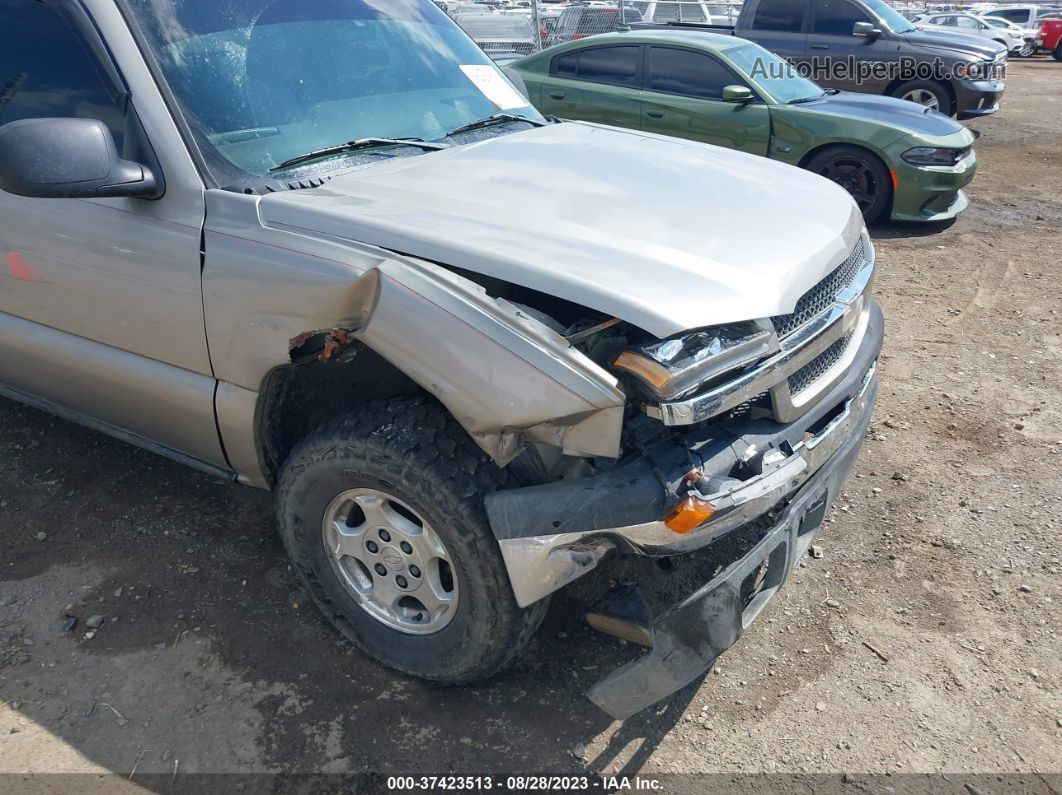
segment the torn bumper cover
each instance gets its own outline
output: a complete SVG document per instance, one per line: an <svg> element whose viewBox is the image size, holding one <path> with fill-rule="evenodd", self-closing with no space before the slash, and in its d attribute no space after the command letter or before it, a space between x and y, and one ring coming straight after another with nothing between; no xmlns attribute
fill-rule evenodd
<svg viewBox="0 0 1062 795"><path fill-rule="evenodd" d="M590 691L589 698L617 719L629 716L676 691L707 671L717 656L732 645L785 580L851 468L868 427L878 392L876 362L883 336L883 319L875 304L859 350L846 375L817 406L795 422L784 424L771 419L718 419L646 450L647 454L598 476L494 493L487 500L488 516L499 541L518 603L530 604L594 568L610 550L651 557L684 556L753 526L761 536L753 547L711 580L669 604L651 610L644 623L649 653L613 673ZM688 534L673 533L661 520L674 506L692 462L712 483L711 503L718 509L708 521ZM745 599L742 586L752 575L760 579L754 595Z"/></svg>

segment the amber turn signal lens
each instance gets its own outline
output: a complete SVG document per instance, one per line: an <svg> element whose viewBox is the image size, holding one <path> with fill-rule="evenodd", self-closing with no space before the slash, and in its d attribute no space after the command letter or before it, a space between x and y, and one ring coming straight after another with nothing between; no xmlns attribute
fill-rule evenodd
<svg viewBox="0 0 1062 795"><path fill-rule="evenodd" d="M655 388L660 389L671 379L672 375L665 367L644 356L628 351L623 351L613 361L613 366L626 370L639 377Z"/></svg>
<svg viewBox="0 0 1062 795"><path fill-rule="evenodd" d="M685 534L699 527L715 513L714 507L708 502L688 495L663 521L665 525L675 533Z"/></svg>

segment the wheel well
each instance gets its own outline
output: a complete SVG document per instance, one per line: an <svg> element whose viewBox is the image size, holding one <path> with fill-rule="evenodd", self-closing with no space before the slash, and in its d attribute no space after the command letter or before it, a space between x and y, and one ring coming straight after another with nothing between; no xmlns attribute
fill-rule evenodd
<svg viewBox="0 0 1062 795"><path fill-rule="evenodd" d="M948 81L926 78L924 82L929 82L937 84L944 88L950 103L950 108L952 115L956 110L956 102L957 98L954 88ZM894 96L897 89L905 83L914 81L911 79L896 78L887 86L883 93L887 96Z"/></svg>
<svg viewBox="0 0 1062 795"><path fill-rule="evenodd" d="M326 361L315 359L300 361L274 369L266 378L258 400L255 422L256 438L265 475L271 487L275 482L278 471L295 444L325 422L349 412L370 401L425 393L415 382L372 350L359 343L354 343L333 359Z"/></svg>
<svg viewBox="0 0 1062 795"><path fill-rule="evenodd" d="M828 150L838 148L853 148L862 150L877 159L888 172L889 170L888 166L880 155L873 150L861 144L844 142L830 142L818 146L807 152L801 159L798 164L800 168L806 168L808 163L816 156Z"/></svg>
<svg viewBox="0 0 1062 795"><path fill-rule="evenodd" d="M821 145L807 152L801 159L798 165L802 168L806 168L811 159L825 151L836 148L849 148L860 149L876 159L890 176L894 179L893 171L881 156L869 148L861 144L837 142L832 142ZM893 182L889 182L887 186L889 191L888 200L882 212L882 217L887 217L891 214L895 195L895 187Z"/></svg>

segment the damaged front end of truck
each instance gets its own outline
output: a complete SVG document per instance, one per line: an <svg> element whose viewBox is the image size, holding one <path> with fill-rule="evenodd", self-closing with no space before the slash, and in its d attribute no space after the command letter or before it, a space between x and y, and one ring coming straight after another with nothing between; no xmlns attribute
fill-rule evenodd
<svg viewBox="0 0 1062 795"><path fill-rule="evenodd" d="M707 582L689 582L689 567L642 566L633 582L616 580L587 616L594 628L649 647L649 652L593 686L588 697L616 719L628 717L701 676L762 610L805 550L851 468L869 424L878 389L876 363L883 339L883 316L869 294L874 268L873 248L865 236L842 264L800 298L794 312L759 322L694 333L619 354L613 361L614 369L628 373L634 409L624 428L625 457L613 467L585 477L498 492L487 497L487 509L520 604L532 603L594 569L607 554L643 556L669 562L694 556L728 538L744 536L736 558Z"/></svg>
<svg viewBox="0 0 1062 795"><path fill-rule="evenodd" d="M268 485L296 441L325 421L371 401L430 394L504 474L483 503L517 604L526 609L564 587L598 585L586 617L595 628L647 646L648 652L594 686L588 696L617 719L649 706L697 678L740 635L786 578L851 468L873 411L884 320L871 294L876 257L856 206L841 189L806 172L732 152L653 138L654 161L642 157L646 136L583 124L556 124L422 157L398 159L340 176L319 187L254 196L209 191L204 294L214 366L226 381L218 391L218 420L228 439L258 439L256 461L245 445L228 448L244 479ZM555 200L525 211L526 183L496 178L514 163L530 164L524 176L550 169L550 183L568 186ZM599 204L600 195L625 195L636 190L653 194L639 203ZM235 425L240 404L256 399L256 428ZM773 218L776 235L760 235L763 217ZM699 191L712 184L727 184L726 196ZM703 218L728 232L705 235Z"/></svg>
<svg viewBox="0 0 1062 795"><path fill-rule="evenodd" d="M875 263L872 244L864 231L850 253L784 315L700 329L660 341L617 319L594 313L566 324L545 312L571 320L580 309L504 286L428 262L398 258L381 262L359 278L350 296L350 326L307 333L291 339L292 356L330 361L362 346L392 363L445 405L481 448L520 485L489 494L485 505L518 603L525 608L589 573L605 560L633 559L667 565L635 565L635 573L613 578L589 607L588 622L599 630L645 646L649 651L596 684L587 695L612 717L624 719L700 677L741 634L780 587L808 544L853 464L870 421L878 389L876 363L883 339L883 316L870 295Z"/></svg>

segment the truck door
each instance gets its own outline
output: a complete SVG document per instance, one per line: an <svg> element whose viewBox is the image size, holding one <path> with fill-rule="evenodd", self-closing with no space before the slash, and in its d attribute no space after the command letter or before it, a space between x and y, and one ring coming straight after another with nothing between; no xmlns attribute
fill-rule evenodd
<svg viewBox="0 0 1062 795"><path fill-rule="evenodd" d="M203 184L115 4L93 3L100 16L91 21L79 4L52 5L32 0L0 0L0 124L41 117L81 117L104 121L123 157L144 161L130 153L152 150L165 184L165 194L155 201L137 198L31 198L0 191L0 389L81 419L117 429L208 463L224 464L213 413L214 382L206 346L200 275L200 242L204 213ZM108 30L115 39L104 45L96 30ZM121 53L124 62L114 61L108 53Z"/></svg>
<svg viewBox="0 0 1062 795"><path fill-rule="evenodd" d="M746 82L719 60L706 53L677 47L655 45L648 48L646 76L642 104L642 130L691 139L761 155L767 155L770 132L769 110L759 99L743 104L723 101L723 89L727 86L736 85L748 87Z"/></svg>
<svg viewBox="0 0 1062 795"><path fill-rule="evenodd" d="M755 0L749 0L742 12L736 33L757 43L779 56L795 64L802 62L805 56L806 22L808 0L759 0L751 10L748 6ZM752 10L751 20L747 19L745 13Z"/></svg>
<svg viewBox="0 0 1062 795"><path fill-rule="evenodd" d="M891 78L882 70L877 76L869 66L872 62L887 63L898 58L895 46L890 47L887 41L888 32L884 31L877 38L853 34L856 23L869 23L876 29L881 30L882 24L859 5L849 0L812 0L810 33L807 39L806 61L812 65L811 78L825 87L869 93L882 93Z"/></svg>
<svg viewBox="0 0 1062 795"><path fill-rule="evenodd" d="M556 56L551 63L549 75L542 83L539 110L548 114L635 129L639 129L641 118L640 64L642 48L638 45L614 45L579 49Z"/></svg>

